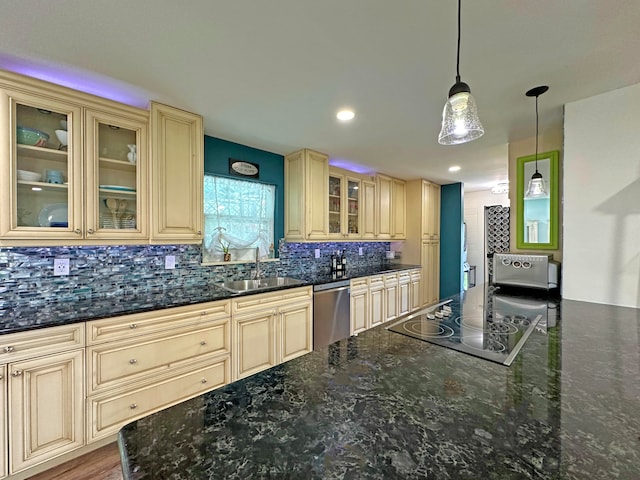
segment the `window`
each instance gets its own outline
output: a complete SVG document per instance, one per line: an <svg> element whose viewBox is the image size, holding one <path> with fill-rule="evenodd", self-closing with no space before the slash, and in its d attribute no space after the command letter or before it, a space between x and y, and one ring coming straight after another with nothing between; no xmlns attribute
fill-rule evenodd
<svg viewBox="0 0 640 480"><path fill-rule="evenodd" d="M223 260L223 248L228 246L231 260L255 260L255 248L259 246L261 258L273 254L274 230L275 186L256 182L232 179L224 177L204 175L204 205L205 223L203 247L203 262L217 262Z"/></svg>

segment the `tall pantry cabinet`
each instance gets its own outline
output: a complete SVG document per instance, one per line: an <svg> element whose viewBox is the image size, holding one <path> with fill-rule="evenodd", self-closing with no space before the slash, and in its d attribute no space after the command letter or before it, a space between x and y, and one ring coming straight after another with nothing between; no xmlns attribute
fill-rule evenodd
<svg viewBox="0 0 640 480"><path fill-rule="evenodd" d="M422 179L418 179L407 182L406 187L407 204L412 206L407 211L407 238L404 243L403 254L403 262L422 265L421 300L421 306L435 303L439 300L440 230L440 185Z"/></svg>

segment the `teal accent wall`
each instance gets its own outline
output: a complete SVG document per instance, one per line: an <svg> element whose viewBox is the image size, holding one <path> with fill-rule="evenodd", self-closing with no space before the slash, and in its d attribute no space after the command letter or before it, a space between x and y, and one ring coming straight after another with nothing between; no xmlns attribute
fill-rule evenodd
<svg viewBox="0 0 640 480"><path fill-rule="evenodd" d="M442 185L441 189L440 264L440 297L443 298L463 292L463 213L464 209L463 200L463 183Z"/></svg>
<svg viewBox="0 0 640 480"><path fill-rule="evenodd" d="M204 174L223 176L231 178L264 183L276 186L274 230L274 245L277 250L280 238L284 238L284 157L281 155L250 147L244 145L205 135L204 142ZM259 165L259 178L255 179L237 176L229 174L229 158L250 162Z"/></svg>

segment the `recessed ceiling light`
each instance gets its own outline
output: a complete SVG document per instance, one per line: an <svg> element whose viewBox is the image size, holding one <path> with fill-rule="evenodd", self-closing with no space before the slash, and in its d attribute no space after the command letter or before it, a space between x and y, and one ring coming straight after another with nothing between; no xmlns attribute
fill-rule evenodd
<svg viewBox="0 0 640 480"><path fill-rule="evenodd" d="M449 167L449 172L456 172L460 171L461 167L456 165L454 166Z"/></svg>
<svg viewBox="0 0 640 480"><path fill-rule="evenodd" d="M355 117L355 113L351 110L349 110L345 109L338 112L336 116L340 121L347 121L351 120Z"/></svg>

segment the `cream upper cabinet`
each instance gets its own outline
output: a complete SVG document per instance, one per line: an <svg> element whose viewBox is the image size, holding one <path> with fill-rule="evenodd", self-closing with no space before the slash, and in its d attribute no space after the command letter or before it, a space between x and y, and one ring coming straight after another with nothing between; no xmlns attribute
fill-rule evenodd
<svg viewBox="0 0 640 480"><path fill-rule="evenodd" d="M285 156L284 172L285 176L285 217L284 224L286 240L321 240L327 238L329 225L328 210L329 175L328 156L324 154L310 150L304 149Z"/></svg>
<svg viewBox="0 0 640 480"><path fill-rule="evenodd" d="M88 240L103 243L114 241L127 243L148 238L146 214L147 204L147 134L148 112L37 80L3 72L0 76L0 157L2 207L0 207L0 242L7 245L78 244ZM130 151L135 151L136 157L127 158Z"/></svg>
<svg viewBox="0 0 640 480"><path fill-rule="evenodd" d="M329 238L342 239L346 238L353 239L357 239L362 237L362 222L361 179L348 175L349 172L334 168L330 168L328 180L328 217L329 221L328 234Z"/></svg>
<svg viewBox="0 0 640 480"><path fill-rule="evenodd" d="M86 209L86 238L148 240L148 160L147 156L148 134L148 112L141 112L136 116L130 115L124 116L115 112L89 110L85 111L85 151L86 165L85 186L87 194Z"/></svg>
<svg viewBox="0 0 640 480"><path fill-rule="evenodd" d="M439 239L440 233L440 194L441 186L422 179L422 233L423 239L434 240Z"/></svg>
<svg viewBox="0 0 640 480"><path fill-rule="evenodd" d="M406 238L406 190L405 188L406 182L398 179L393 179L392 186L392 216L391 220L392 232L392 239L397 240Z"/></svg>
<svg viewBox="0 0 640 480"><path fill-rule="evenodd" d="M203 211L204 147L203 121L202 116L172 107L152 102L151 107L151 177L152 181L151 210L151 232L150 239L152 243L200 243L202 239Z"/></svg>
<svg viewBox="0 0 640 480"><path fill-rule="evenodd" d="M362 185L362 227L362 238L368 240L375 240L377 237L377 227L378 215L377 217L378 208L376 204L376 183L372 181L363 180Z"/></svg>
<svg viewBox="0 0 640 480"><path fill-rule="evenodd" d="M398 240L406 238L406 200L405 181L382 175L376 175L378 203L378 220L377 239L390 239Z"/></svg>

